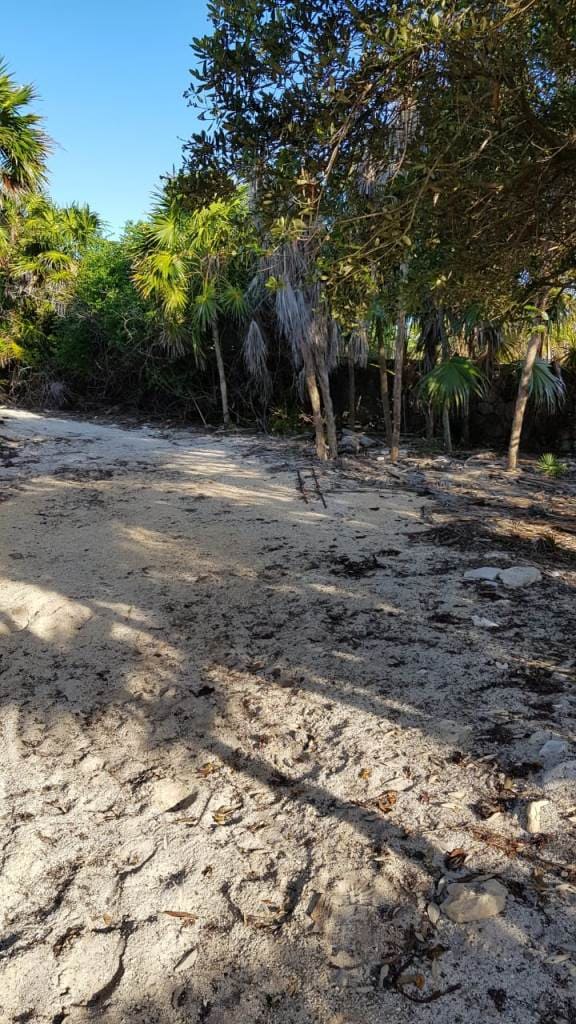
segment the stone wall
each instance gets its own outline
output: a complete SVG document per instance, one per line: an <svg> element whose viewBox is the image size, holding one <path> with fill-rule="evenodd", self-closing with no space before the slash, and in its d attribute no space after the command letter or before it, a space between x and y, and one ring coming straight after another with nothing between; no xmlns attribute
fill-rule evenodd
<svg viewBox="0 0 576 1024"><path fill-rule="evenodd" d="M485 395L480 399L472 399L470 413L470 442L471 446L505 447L509 438L516 394L517 378L508 367L503 367ZM558 413L551 415L544 410L536 410L529 404L525 422L522 443L525 450L536 452L550 451L560 455L576 452L576 374L564 373L567 390L567 398L564 406ZM376 366L371 365L365 369L358 369L356 373L357 399L359 403L357 418L359 424L366 426L377 423L382 428L379 394L379 372ZM411 434L425 434L424 416L417 399L418 368L416 364L408 363L406 370L407 393L404 402L404 430ZM337 414L345 419L347 404L347 370L341 367L333 377L333 391ZM462 432L462 424L455 420L453 433L456 444ZM394 379L390 374L390 388Z"/></svg>

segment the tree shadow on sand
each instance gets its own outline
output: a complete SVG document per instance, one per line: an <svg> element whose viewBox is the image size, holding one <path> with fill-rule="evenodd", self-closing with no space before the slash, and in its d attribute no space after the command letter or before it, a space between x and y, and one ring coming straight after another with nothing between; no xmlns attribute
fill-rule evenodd
<svg viewBox="0 0 576 1024"><path fill-rule="evenodd" d="M445 549L421 546L417 558L404 540L373 574L357 579L337 575L343 557L361 559L420 528L417 500L403 493L381 502L387 519L336 498L328 512L302 507L282 474L271 483L263 469L204 446L200 457L180 452L153 474L119 469L103 481L47 478L29 483L22 495L0 509L7 528L1 669L6 839L3 849L4 966L7 1020L189 1021L320 1022L432 1021L441 1010L447 1020L569 1021L572 1017L566 962L546 963L551 953L570 944L568 915L557 912L569 889L562 843L537 844L519 830L513 813L528 783L519 772L513 794L502 775L525 763L526 738L541 696L523 688L522 679L535 660L530 641L501 632L489 640L468 625L474 596L460 587L461 561ZM510 891L505 914L478 925L458 926L429 914L441 877L459 881L496 874ZM111 958L91 993L61 980L75 963L85 963ZM174 809L161 806L163 784L177 782L186 796ZM524 598L544 626L555 614L539 594ZM446 850L466 846L466 861L453 871L445 869ZM497 820L486 821L482 806L493 803ZM543 725L559 735L561 726L546 718ZM444 565L441 587L433 568Z"/></svg>

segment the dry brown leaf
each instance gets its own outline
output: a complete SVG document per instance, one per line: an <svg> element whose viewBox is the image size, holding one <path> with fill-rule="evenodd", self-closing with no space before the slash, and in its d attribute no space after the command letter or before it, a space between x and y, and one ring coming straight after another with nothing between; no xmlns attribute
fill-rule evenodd
<svg viewBox="0 0 576 1024"><path fill-rule="evenodd" d="M276 927L279 923L280 919L277 912L272 914L272 913L259 915L246 913L243 915L244 925L256 928L267 928Z"/></svg>
<svg viewBox="0 0 576 1024"><path fill-rule="evenodd" d="M389 790L382 794L377 800L375 805L380 812L386 814L390 812L393 809L397 802L397 792L393 790Z"/></svg>
<svg viewBox="0 0 576 1024"><path fill-rule="evenodd" d="M467 857L467 852L462 848L456 848L446 853L444 860L445 867L449 870L454 871L462 867Z"/></svg>
<svg viewBox="0 0 576 1024"><path fill-rule="evenodd" d="M402 987L409 985L415 985L421 991L425 985L425 977L421 974L402 974L397 979L396 984Z"/></svg>
<svg viewBox="0 0 576 1024"><path fill-rule="evenodd" d="M165 910L161 912L166 915L177 919L182 922L183 926L187 926L191 925L197 921L197 915L193 913L184 911L177 911Z"/></svg>
<svg viewBox="0 0 576 1024"><path fill-rule="evenodd" d="M196 774L202 778L206 778L215 773L219 770L218 764L214 762L207 762L198 769Z"/></svg>
<svg viewBox="0 0 576 1024"><path fill-rule="evenodd" d="M227 824L237 808L231 807L221 806L213 812L212 816L215 823L221 825Z"/></svg>
<svg viewBox="0 0 576 1024"><path fill-rule="evenodd" d="M363 780L367 780L371 777L372 773L372 769L370 768L362 768L359 773L359 778Z"/></svg>

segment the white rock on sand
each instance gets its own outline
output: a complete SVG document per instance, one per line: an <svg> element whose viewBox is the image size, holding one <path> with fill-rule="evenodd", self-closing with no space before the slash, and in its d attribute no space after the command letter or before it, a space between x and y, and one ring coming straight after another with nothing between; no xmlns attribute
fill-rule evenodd
<svg viewBox="0 0 576 1024"><path fill-rule="evenodd" d="M534 567L527 566L525 567L518 566L500 571L499 577L506 587L513 589L525 587L541 581L542 576L539 570Z"/></svg>
<svg viewBox="0 0 576 1024"><path fill-rule="evenodd" d="M65 962L59 977L60 993L67 996L73 1005L83 1005L93 1002L104 995L113 984L121 969L122 955L125 943L123 938L115 933L92 933L77 940Z"/></svg>
<svg viewBox="0 0 576 1024"><path fill-rule="evenodd" d="M483 580L494 581L498 579L502 570L498 567L489 566L485 566L467 571L464 575L464 580Z"/></svg>
<svg viewBox="0 0 576 1024"><path fill-rule="evenodd" d="M453 921L457 923L467 923L487 919L498 915L504 910L506 903L507 889L500 883L493 879L478 883L453 883L448 886L448 896L442 907L443 912Z"/></svg>
<svg viewBox="0 0 576 1024"><path fill-rule="evenodd" d="M180 781L163 779L155 783L152 788L151 795L151 803L155 810L162 812L174 811L183 805L193 801L195 795L189 784Z"/></svg>
<svg viewBox="0 0 576 1024"><path fill-rule="evenodd" d="M551 801L544 799L531 801L528 805L526 815L526 830L532 834L537 834L548 831L550 827L551 812L553 807Z"/></svg>
<svg viewBox="0 0 576 1024"><path fill-rule="evenodd" d="M464 581L485 581L494 582L501 581L507 587L513 589L525 587L541 581L542 577L538 569L528 566L518 566L505 569L492 566L484 566L464 572Z"/></svg>

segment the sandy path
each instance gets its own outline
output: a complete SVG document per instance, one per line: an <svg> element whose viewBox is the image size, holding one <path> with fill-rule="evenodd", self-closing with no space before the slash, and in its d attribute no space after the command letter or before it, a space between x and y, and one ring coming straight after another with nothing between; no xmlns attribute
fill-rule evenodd
<svg viewBox="0 0 576 1024"><path fill-rule="evenodd" d="M573 747L574 653L553 633L556 621L574 636L573 578L544 572L542 582L520 591L463 582L463 573L487 560L417 541L432 501L383 480L380 490L356 494L335 489L333 476L322 478L328 507L299 498L291 458L280 444L276 461L253 456L251 442L140 428L133 430L4 410L0 434L20 444L0 475L8 499L1 503L0 681L1 725L0 1021L53 1023L92 1019L112 1024L264 1024L354 1024L510 1021L524 1024L574 1021L576 960L573 847L576 802ZM447 882L497 878L507 889L505 910L487 921L456 924L440 909ZM528 801L547 797L545 837L525 831ZM379 568L359 578L341 574L343 557L358 561L378 553ZM492 552L488 564L509 565L505 552ZM461 848L467 856L447 863L446 853Z"/></svg>

